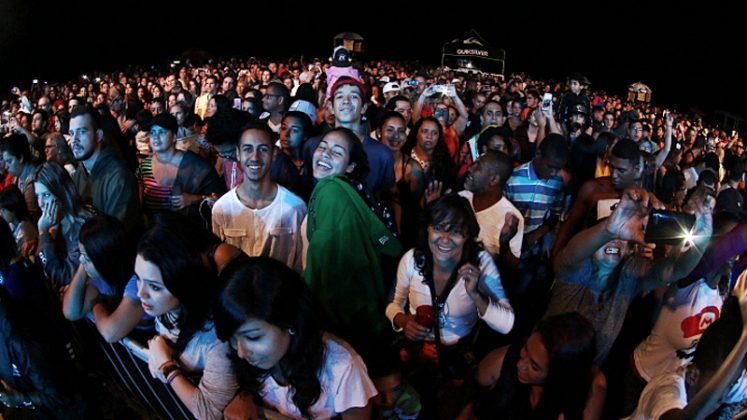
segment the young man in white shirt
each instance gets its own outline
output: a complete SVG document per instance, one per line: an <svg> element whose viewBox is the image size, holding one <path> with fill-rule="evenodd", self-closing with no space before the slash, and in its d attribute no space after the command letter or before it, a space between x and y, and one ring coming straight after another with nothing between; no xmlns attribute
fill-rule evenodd
<svg viewBox="0 0 747 420"><path fill-rule="evenodd" d="M268 256L283 262L300 273L302 245L300 226L308 210L303 200L272 180L270 176L270 168L275 153L273 133L266 124L252 123L242 134L237 145L237 157L243 171L244 180L240 185L232 189L215 203L212 213L213 232L224 241L239 248L249 256Z"/></svg>

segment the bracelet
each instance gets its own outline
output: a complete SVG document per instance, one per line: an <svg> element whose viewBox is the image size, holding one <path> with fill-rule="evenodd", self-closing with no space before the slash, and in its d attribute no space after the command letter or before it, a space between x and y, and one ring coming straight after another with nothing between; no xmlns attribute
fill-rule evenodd
<svg viewBox="0 0 747 420"><path fill-rule="evenodd" d="M183 373L177 368L172 371L171 371L169 375L166 379L166 383L169 384L170 384L174 381L176 377L181 375Z"/></svg>
<svg viewBox="0 0 747 420"><path fill-rule="evenodd" d="M158 369L162 375L164 379L162 380L166 380L174 371L178 371L179 368L177 364L172 360L168 360L162 364Z"/></svg>

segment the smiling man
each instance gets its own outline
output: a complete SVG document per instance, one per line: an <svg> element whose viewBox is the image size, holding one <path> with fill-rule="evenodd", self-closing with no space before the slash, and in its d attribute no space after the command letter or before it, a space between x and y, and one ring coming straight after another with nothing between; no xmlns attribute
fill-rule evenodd
<svg viewBox="0 0 747 420"><path fill-rule="evenodd" d="M364 93L365 89L363 84L359 80L348 77L341 77L335 83L331 90L331 101L330 106L335 118L335 127L347 127L357 134L362 143L367 156L370 169L367 179L367 188L374 193L389 190L394 183L394 170L392 154L388 147L368 136L362 133L367 132L361 122L361 115L366 111L366 106ZM304 145L303 154L306 167L312 167L313 152L320 143L321 136L309 139ZM313 183L313 178L308 170L303 181L310 187Z"/></svg>
<svg viewBox="0 0 747 420"><path fill-rule="evenodd" d="M239 248L250 256L267 256L277 259L296 271L301 272L301 259L302 245L300 225L308 211L303 200L272 180L270 176L270 169L274 154L274 136L267 124L251 123L242 133L238 143L236 156L243 173L244 180L240 185L232 189L215 203L212 213L213 232L222 240Z"/></svg>

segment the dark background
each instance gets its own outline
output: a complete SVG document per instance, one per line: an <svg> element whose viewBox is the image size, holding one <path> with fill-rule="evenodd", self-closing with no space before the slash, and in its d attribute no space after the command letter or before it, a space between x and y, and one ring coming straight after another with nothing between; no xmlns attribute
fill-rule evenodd
<svg viewBox="0 0 747 420"><path fill-rule="evenodd" d="M47 4L17 0L0 0L0 88L4 93L13 85L29 85L32 78L53 82L71 79L84 72L121 69L130 64L164 64L185 50L201 49L223 56L299 55L329 57L332 51L332 37L339 32L353 31L363 35L368 57L413 60L438 65L442 44L473 28L494 46L506 49L506 73L521 72L538 77L562 80L573 71L580 71L592 81L592 88L623 95L628 84L638 80L651 86L654 103L685 110L699 109L707 113L720 109L747 116L747 31L743 20L747 14L738 12L738 6L701 5L688 7L673 3L668 5L596 3L596 7L583 5L547 6L536 2L522 8L495 2L478 5L459 0L449 7L400 2L391 6L372 2L340 5L311 1L298 5L275 1L244 9L219 0L188 7L187 2L78 2Z"/></svg>

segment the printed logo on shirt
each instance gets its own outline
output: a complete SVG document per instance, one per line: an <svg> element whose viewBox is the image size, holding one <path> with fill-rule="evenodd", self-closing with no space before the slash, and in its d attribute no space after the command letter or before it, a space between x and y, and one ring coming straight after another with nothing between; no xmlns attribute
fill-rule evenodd
<svg viewBox="0 0 747 420"><path fill-rule="evenodd" d="M719 309L715 306L707 306L699 313L684 319L681 324L681 328L684 338L689 338L700 335L714 322L719 318Z"/></svg>

